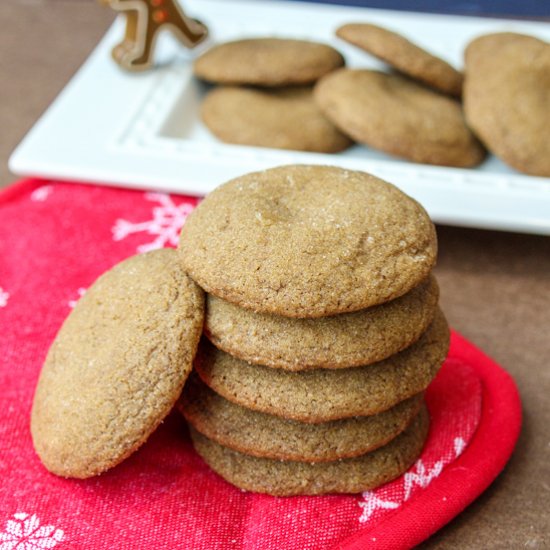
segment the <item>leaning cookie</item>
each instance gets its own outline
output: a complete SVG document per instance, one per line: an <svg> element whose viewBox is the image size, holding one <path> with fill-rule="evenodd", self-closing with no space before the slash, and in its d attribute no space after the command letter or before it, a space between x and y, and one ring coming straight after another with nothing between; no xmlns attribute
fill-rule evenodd
<svg viewBox="0 0 550 550"><path fill-rule="evenodd" d="M337 36L381 59L402 73L430 87L447 94L460 97L462 91L463 75L444 60L426 51L397 33L372 24L360 23L351 23L339 27L336 32Z"/></svg>
<svg viewBox="0 0 550 550"><path fill-rule="evenodd" d="M207 95L201 107L202 120L214 135L226 143L314 152L333 153L344 150L352 144L352 140L337 129L322 113L314 100L311 87L290 87L270 89L230 86L216 88Z"/></svg>
<svg viewBox="0 0 550 550"><path fill-rule="evenodd" d="M48 353L35 393L31 418L31 429L34 446L43 463L49 471L64 477L86 478L103 472L121 462L142 444L171 410L190 371L202 329L204 296L199 287L182 271L175 250L165 249L129 258L100 277L88 290L65 321Z"/></svg>
<svg viewBox="0 0 550 550"><path fill-rule="evenodd" d="M314 96L324 114L341 130L357 141L384 152L416 162L445 166L468 167L478 165L485 157L485 149L466 125L460 103L402 76L371 70L340 69L319 80L315 87Z"/></svg>
<svg viewBox="0 0 550 550"><path fill-rule="evenodd" d="M429 417L425 405L406 430L386 445L376 450L358 457L322 463L311 463L291 461L285 461L254 457L222 446L207 438L191 427L191 434L195 450L215 472L234 485L245 490L279 496L328 494L335 493L357 493L373 489L396 478L407 470L420 455L428 433L429 425Z"/></svg>
<svg viewBox="0 0 550 550"><path fill-rule="evenodd" d="M215 45L195 60L193 67L195 76L213 83L234 85L279 86L306 84L312 83L325 74L344 65L344 59L338 51L329 45L310 41L281 38L249 38Z"/></svg>
<svg viewBox="0 0 550 550"><path fill-rule="evenodd" d="M419 284L428 276L436 260L437 242L434 226L423 207L396 187L367 173L328 166L289 165L247 174L225 183L210 193L190 215L182 229L179 246L182 264L192 278L207 292L245 308L291 317L319 317L360 310L401 296Z"/></svg>
<svg viewBox="0 0 550 550"><path fill-rule="evenodd" d="M534 37L511 33L498 33L480 37L469 43L465 53L466 77L464 91L464 109L469 125L490 150L513 168L531 175L550 177L550 44Z"/></svg>
<svg viewBox="0 0 550 550"><path fill-rule="evenodd" d="M449 343L449 328L442 313L438 312L430 327L416 343L399 353L383 361L362 367L353 367L345 369L317 369L299 372L295 372L247 363L217 349L206 340L202 340L194 365L201 379L216 392L228 400L250 409L307 423L318 423L357 416L368 416L387 410L402 401L425 390L435 376L447 354Z"/></svg>
<svg viewBox="0 0 550 550"><path fill-rule="evenodd" d="M317 424L303 423L251 410L226 400L207 387L197 375L192 375L186 383L178 407L188 422L204 436L224 446L250 455L267 458L305 462L323 462L352 457L367 453L386 444L404 430L418 412L423 401L423 395L419 394L377 415L353 418Z"/></svg>
<svg viewBox="0 0 550 550"><path fill-rule="evenodd" d="M313 319L297 319L264 313L255 313L209 294L206 303L205 334L216 347L236 357L252 363L294 371L315 368L342 368L364 365L379 361L408 347L422 335L432 321L436 311L439 294L438 286L434 276L430 275L425 281L404 295L389 302L351 313Z"/></svg>

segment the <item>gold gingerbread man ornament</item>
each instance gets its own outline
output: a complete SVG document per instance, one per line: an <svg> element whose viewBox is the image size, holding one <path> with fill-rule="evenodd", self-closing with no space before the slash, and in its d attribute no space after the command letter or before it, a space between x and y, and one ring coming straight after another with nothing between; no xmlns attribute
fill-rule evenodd
<svg viewBox="0 0 550 550"><path fill-rule="evenodd" d="M112 49L112 57L122 68L133 71L145 70L152 65L155 42L160 30L167 29L185 46L191 48L203 41L208 35L208 28L200 22L187 16L175 0L100 0L101 3L109 6L117 11L125 13L126 17L126 26L124 39Z"/></svg>

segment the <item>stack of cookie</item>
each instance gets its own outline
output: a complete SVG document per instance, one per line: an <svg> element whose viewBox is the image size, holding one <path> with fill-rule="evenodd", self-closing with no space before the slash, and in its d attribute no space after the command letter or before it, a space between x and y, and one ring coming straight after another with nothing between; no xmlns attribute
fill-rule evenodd
<svg viewBox="0 0 550 550"><path fill-rule="evenodd" d="M277 495L313 494L365 491L397 477L413 463L421 451L429 426L422 395L447 354L449 329L438 307L438 286L432 274L437 247L434 227L423 208L395 187L365 173L324 166L286 166L239 177L214 190L186 221L180 240L181 257L187 273L208 293L204 336L195 363L195 372L185 386L178 406L190 424L195 449L214 470L240 488Z"/></svg>
<svg viewBox="0 0 550 550"><path fill-rule="evenodd" d="M211 132L225 143L328 153L342 151L351 145L351 139L338 130L321 112L313 99L312 86L322 76L344 65L344 59L340 53L330 46L310 41L276 38L252 38L221 44L213 47L197 59L194 64L194 74L200 79L218 86L209 92L201 108L202 119Z"/></svg>

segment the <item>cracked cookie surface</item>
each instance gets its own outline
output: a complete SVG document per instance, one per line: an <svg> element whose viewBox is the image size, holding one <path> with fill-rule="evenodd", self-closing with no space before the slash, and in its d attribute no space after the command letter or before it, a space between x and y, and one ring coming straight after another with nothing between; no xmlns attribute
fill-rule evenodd
<svg viewBox="0 0 550 550"><path fill-rule="evenodd" d="M35 449L48 470L61 476L83 478L99 474L121 462L143 443L174 406L189 373L202 329L204 309L204 293L182 270L174 249L164 249L129 258L102 275L86 292L63 324L49 351L37 385L31 416L31 431Z"/></svg>
<svg viewBox="0 0 550 550"><path fill-rule="evenodd" d="M319 317L360 310L402 296L427 277L436 261L437 244L434 226L423 207L394 186L366 173L327 166L290 165L248 174L230 181L211 192L189 217L182 230L179 246L183 265L191 277L207 292L245 308L290 317Z"/></svg>

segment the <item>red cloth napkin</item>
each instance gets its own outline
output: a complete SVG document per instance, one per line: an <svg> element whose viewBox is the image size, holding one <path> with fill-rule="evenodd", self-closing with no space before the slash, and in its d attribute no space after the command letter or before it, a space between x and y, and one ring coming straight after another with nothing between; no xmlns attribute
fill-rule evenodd
<svg viewBox="0 0 550 550"><path fill-rule="evenodd" d="M419 460L400 478L376 490L357 495L277 498L240 491L219 478L193 451L184 421L173 412L140 450L122 464L100 477L82 481L60 479L46 471L34 452L29 431L29 414L37 377L51 341L76 300L100 274L127 256L161 246L176 246L180 228L196 204L197 198L28 179L0 193L0 476L0 550L87 548L99 549L174 548L259 548L267 550L349 548L408 548L423 540L451 519L484 490L504 467L518 436L521 418L519 397L512 379L497 365L459 335L453 332L449 357L426 395L432 422L427 444Z"/></svg>

